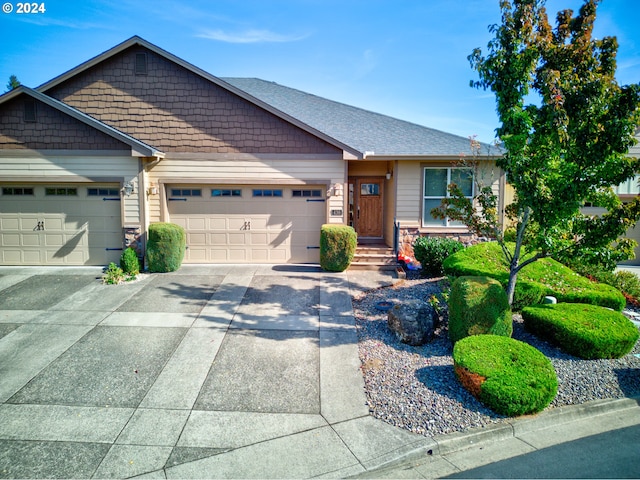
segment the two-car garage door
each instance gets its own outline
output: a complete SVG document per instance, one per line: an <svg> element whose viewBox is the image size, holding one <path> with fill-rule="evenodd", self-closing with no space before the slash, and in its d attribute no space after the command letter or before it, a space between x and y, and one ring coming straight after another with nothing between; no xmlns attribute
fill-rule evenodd
<svg viewBox="0 0 640 480"><path fill-rule="evenodd" d="M105 265L112 261L117 262L121 254L122 244L121 201L118 184L58 184L54 185L32 184L5 184L0 187L0 265Z"/></svg>
<svg viewBox="0 0 640 480"><path fill-rule="evenodd" d="M166 189L170 221L183 226L187 233L187 250L184 263L317 263L319 259L319 243L320 229L326 218L326 208L325 189L320 186L258 186L170 185Z"/></svg>

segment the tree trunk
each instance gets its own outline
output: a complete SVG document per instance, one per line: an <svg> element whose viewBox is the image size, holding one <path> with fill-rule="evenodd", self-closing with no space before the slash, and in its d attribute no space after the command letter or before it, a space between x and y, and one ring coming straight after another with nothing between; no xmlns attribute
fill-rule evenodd
<svg viewBox="0 0 640 480"><path fill-rule="evenodd" d="M506 291L508 299L509 305L512 306L514 299L515 289L517 278L518 273L517 264L512 264L510 269L510 273Z"/></svg>

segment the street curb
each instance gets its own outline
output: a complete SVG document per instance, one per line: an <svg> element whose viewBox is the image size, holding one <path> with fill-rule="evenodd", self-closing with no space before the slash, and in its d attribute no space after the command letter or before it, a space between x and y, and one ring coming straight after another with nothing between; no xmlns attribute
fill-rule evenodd
<svg viewBox="0 0 640 480"><path fill-rule="evenodd" d="M552 427L602 415L615 413L635 408L640 409L640 396L629 398L596 400L577 405L570 405L547 410L535 415L521 417L509 419L502 423L473 428L463 432L457 432L424 438L428 440L432 439L435 443L435 448L430 448L426 445L422 445L392 460L378 464L376 467L349 478L366 478L373 473L378 472L391 471L396 468L433 456L442 456L461 451L486 443L496 442Z"/></svg>

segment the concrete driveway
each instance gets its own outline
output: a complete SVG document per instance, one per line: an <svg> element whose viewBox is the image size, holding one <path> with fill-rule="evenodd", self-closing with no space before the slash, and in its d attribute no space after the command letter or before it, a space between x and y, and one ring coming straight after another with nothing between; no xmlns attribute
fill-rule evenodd
<svg viewBox="0 0 640 480"><path fill-rule="evenodd" d="M351 299L352 289L366 289L392 282L388 274L330 274L312 266L184 266L175 273L150 275L130 284L111 286L100 283L101 268L0 267L0 478L124 478L142 475L147 478L340 477L357 474L409 453L434 448L433 440L396 429L369 416L360 367Z"/></svg>

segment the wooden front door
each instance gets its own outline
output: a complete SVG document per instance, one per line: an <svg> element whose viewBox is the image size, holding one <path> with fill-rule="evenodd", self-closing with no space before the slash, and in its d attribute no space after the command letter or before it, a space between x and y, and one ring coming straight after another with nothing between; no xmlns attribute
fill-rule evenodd
<svg viewBox="0 0 640 480"><path fill-rule="evenodd" d="M355 186L355 195L356 211L355 228L360 238L382 238L383 234L383 192L384 180L381 178L357 178Z"/></svg>

